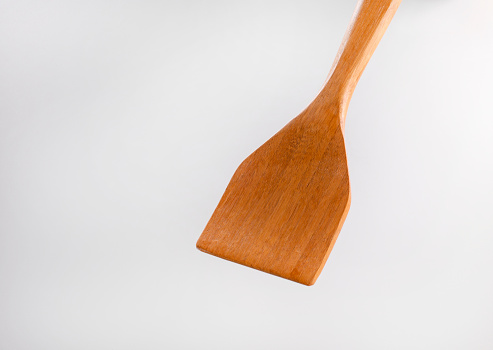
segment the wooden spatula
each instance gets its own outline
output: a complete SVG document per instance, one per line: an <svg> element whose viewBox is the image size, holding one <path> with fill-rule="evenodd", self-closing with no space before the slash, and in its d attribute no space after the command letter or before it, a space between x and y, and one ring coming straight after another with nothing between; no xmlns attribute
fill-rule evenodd
<svg viewBox="0 0 493 350"><path fill-rule="evenodd" d="M313 102L299 115L246 159L236 171L197 244L198 249L219 257L307 285L314 284L322 269L334 244L348 212L350 204L350 189L343 131L346 112L354 89L363 71L402 0L360 0L348 30L325 85Z"/></svg>

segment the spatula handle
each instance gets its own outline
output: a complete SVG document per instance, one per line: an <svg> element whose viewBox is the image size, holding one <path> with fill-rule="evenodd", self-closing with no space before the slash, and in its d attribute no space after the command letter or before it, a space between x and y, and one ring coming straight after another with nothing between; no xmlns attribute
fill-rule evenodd
<svg viewBox="0 0 493 350"><path fill-rule="evenodd" d="M377 46L391 21L402 0L360 0L336 58L328 78L325 86L320 93L332 99L336 96L341 99L337 102L342 104L344 109L346 109L358 81Z"/></svg>

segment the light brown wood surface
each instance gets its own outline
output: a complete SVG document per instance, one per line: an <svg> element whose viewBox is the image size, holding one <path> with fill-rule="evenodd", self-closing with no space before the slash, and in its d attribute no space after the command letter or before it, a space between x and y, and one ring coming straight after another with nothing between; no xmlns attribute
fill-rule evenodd
<svg viewBox="0 0 493 350"><path fill-rule="evenodd" d="M343 130L348 105L356 85L362 73L402 0L360 0L357 8L325 85L313 102L299 115L246 159L236 171L211 218L197 243L197 248L210 254L307 285L314 284L324 266L349 210L351 197Z"/></svg>

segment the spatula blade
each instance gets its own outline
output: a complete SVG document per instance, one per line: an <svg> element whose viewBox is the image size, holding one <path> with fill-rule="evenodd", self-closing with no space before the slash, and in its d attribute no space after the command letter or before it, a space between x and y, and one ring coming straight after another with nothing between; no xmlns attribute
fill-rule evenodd
<svg viewBox="0 0 493 350"><path fill-rule="evenodd" d="M347 214L350 203L350 190L344 139L340 123L314 123L313 116L306 112L295 119L246 159L236 171L211 218L197 243L197 248L207 253L303 284L311 285L315 282L323 267L333 246Z"/></svg>

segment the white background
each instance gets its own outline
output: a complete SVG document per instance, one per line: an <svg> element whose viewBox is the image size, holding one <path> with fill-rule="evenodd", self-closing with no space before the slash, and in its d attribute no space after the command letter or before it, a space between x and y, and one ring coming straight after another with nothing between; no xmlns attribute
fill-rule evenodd
<svg viewBox="0 0 493 350"><path fill-rule="evenodd" d="M492 0L404 0L357 88L347 116L346 139L353 198L346 224L315 287L307 287L203 254L194 245L238 164L310 103L324 82L356 4L355 0L263 1L118 1L100 0L48 1L0 0L0 349L475 349L493 349L493 47Z"/></svg>

